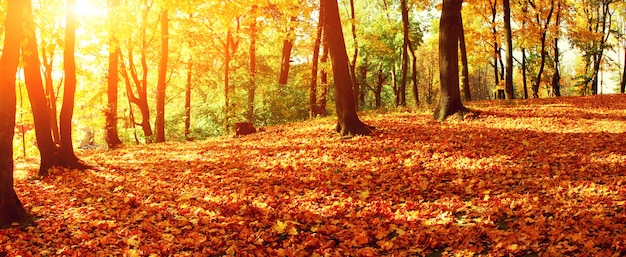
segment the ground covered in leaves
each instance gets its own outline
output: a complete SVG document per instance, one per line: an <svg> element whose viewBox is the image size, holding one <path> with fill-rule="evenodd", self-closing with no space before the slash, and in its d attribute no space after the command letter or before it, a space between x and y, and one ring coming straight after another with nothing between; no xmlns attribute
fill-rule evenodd
<svg viewBox="0 0 626 257"><path fill-rule="evenodd" d="M129 146L119 150L81 153L83 160L97 168L85 171L57 169L40 181L28 174L17 179L16 190L25 206L36 219L32 226L10 228L0 231L0 252L10 256L123 256L613 256L626 256L626 96L587 97L471 103L468 107L482 112L480 116L464 119L454 118L442 123L433 121L428 114L406 112L362 115L364 122L379 128L372 136L341 139L333 133L334 119L324 119L268 128L263 132L239 138L223 137L203 141ZM34 168L18 169L17 173L35 173Z"/></svg>

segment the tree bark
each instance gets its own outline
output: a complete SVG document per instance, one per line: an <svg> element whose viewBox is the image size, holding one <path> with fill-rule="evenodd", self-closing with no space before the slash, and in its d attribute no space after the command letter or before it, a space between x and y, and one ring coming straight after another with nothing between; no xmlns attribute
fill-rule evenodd
<svg viewBox="0 0 626 257"><path fill-rule="evenodd" d="M281 61L281 66L279 78L279 85L283 86L287 84L288 80L291 60L291 54L293 46L293 42L295 37L294 32L294 28L290 25L286 36L283 42L282 54ZM293 17L289 20L292 22L295 22L297 18Z"/></svg>
<svg viewBox="0 0 626 257"><path fill-rule="evenodd" d="M324 10L320 8L320 12L315 41L314 44L312 64L311 71L311 80L309 92L309 118L313 118L317 117L319 113L317 101L317 83L319 66L320 52L321 43L322 39L323 25L323 14Z"/></svg>
<svg viewBox="0 0 626 257"><path fill-rule="evenodd" d="M168 65L169 37L169 29L168 9L163 9L160 14L161 36L161 50L158 74L158 78L156 96L156 111L155 130L156 134L155 138L155 142L165 142L165 112L166 82L166 78Z"/></svg>
<svg viewBox="0 0 626 257"><path fill-rule="evenodd" d="M251 39L249 50L249 74L248 97L247 113L246 116L249 123L254 123L254 107L256 88L257 62L256 50L257 32L257 28L256 11L257 7L256 5L252 7L252 22L250 25L250 33Z"/></svg>
<svg viewBox="0 0 626 257"><path fill-rule="evenodd" d="M527 83L527 76L526 57L526 49L524 48L522 48L522 71L523 87L524 99L528 99L529 97Z"/></svg>
<svg viewBox="0 0 626 257"><path fill-rule="evenodd" d="M561 22L560 18L561 8L561 1L557 5L557 10L555 20L555 24L557 28L556 36L555 34L554 39L554 72L551 83L552 89L552 93L557 97L561 96L560 89L560 73L559 48L558 44L559 40L559 32L558 32Z"/></svg>
<svg viewBox="0 0 626 257"><path fill-rule="evenodd" d="M30 5L30 1L16 0L8 0L7 14L5 22L5 30L4 45L0 62L0 93L0 133L0 227L6 227L10 226L14 223L24 223L29 222L30 218L18 197L14 189L14 182L13 141L15 125L16 101L16 93L15 82L17 69L19 62L20 44L23 38L22 18L22 14L26 4Z"/></svg>
<svg viewBox="0 0 626 257"><path fill-rule="evenodd" d="M353 56L350 65L350 74L353 86L354 95L356 100L355 101L358 110L359 103L360 87L361 86L357 78L356 69L357 61L359 53L359 47L357 35L356 22L356 18L354 0L350 0L351 20L351 31L354 45Z"/></svg>
<svg viewBox="0 0 626 257"><path fill-rule="evenodd" d="M73 8L76 4L76 0L67 0L66 7L65 49L64 50L64 69L65 79L62 108L60 114L60 137L61 141L60 148L60 156L65 167L78 168L84 168L80 163L73 150L72 129L72 123L74 106L75 102L76 80L75 46L75 34L77 23L77 15Z"/></svg>
<svg viewBox="0 0 626 257"><path fill-rule="evenodd" d="M337 0L321 0L321 7L324 11L324 30L327 40L333 69L335 94L335 102L338 119L337 131L343 137L349 137L357 135L367 135L371 132L371 128L362 122L357 115L355 98L352 87L352 81L350 77L349 64L342 29L338 7Z"/></svg>
<svg viewBox="0 0 626 257"><path fill-rule="evenodd" d="M467 55L465 38L462 14L461 16L461 25L460 29L461 29L459 40L461 58L462 68L462 85L465 101L471 101L471 91L469 83L469 71Z"/></svg>
<svg viewBox="0 0 626 257"><path fill-rule="evenodd" d="M505 87L505 91L506 99L515 99L515 95L513 85L513 45L512 40L511 17L510 0L503 0L504 15L504 19L505 27L504 26L506 41L506 57Z"/></svg>
<svg viewBox="0 0 626 257"><path fill-rule="evenodd" d="M401 0L401 9L403 29L403 43L401 65L401 75L400 84L398 88L398 95L399 99L398 106L406 106L406 89L408 69L409 55L408 50L409 52L410 37L409 39L410 27L408 15L408 7L407 0Z"/></svg>
<svg viewBox="0 0 626 257"><path fill-rule="evenodd" d="M624 59L625 61L622 73L621 81L620 86L620 92L622 93L626 93L626 44L625 42L624 49Z"/></svg>
<svg viewBox="0 0 626 257"><path fill-rule="evenodd" d="M26 43L22 45L23 60L25 64L24 69L24 76L33 115L37 142L37 146L40 152L40 160L39 176L48 176L48 170L53 166L62 166L61 158L58 157L59 151L57 144L55 144L51 135L50 119L51 119L44 91L42 78L40 70L41 64L39 59L37 43L35 32L35 27L30 0L26 4L24 13L25 35L24 35Z"/></svg>
<svg viewBox="0 0 626 257"><path fill-rule="evenodd" d="M554 0L551 0L551 4L549 12L545 22L542 27L541 32L541 54L540 52L541 59L538 73L536 78L533 84L532 89L533 98L537 98L539 97L538 93L540 85L542 80L542 76L545 65L547 51L546 50L546 43L548 30L551 18L553 13L554 7ZM540 14L537 14L536 18L539 25L541 24Z"/></svg>
<svg viewBox="0 0 626 257"><path fill-rule="evenodd" d="M106 141L109 149L114 149L119 147L122 143L119 137L117 126L118 124L117 110L118 100L119 72L119 56L121 51L120 49L119 42L116 36L116 32L117 26L115 25L117 17L114 14L113 9L119 6L119 0L111 0L107 2L111 11L109 14L109 39L109 59L108 66L107 89L107 108L105 112L106 126L105 128L106 132Z"/></svg>
<svg viewBox="0 0 626 257"><path fill-rule="evenodd" d="M440 79L441 89L440 100L437 107L434 112L434 118L441 121L445 120L449 116L458 112L464 112L468 111L461 102L459 86L458 43L461 31L461 12L462 0L443 0L442 12L439 26L440 30L439 37L439 57Z"/></svg>

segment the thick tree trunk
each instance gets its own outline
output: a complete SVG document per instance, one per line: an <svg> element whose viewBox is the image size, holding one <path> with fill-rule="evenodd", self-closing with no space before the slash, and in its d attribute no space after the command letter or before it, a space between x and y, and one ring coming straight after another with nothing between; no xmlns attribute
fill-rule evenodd
<svg viewBox="0 0 626 257"><path fill-rule="evenodd" d="M161 50L158 74L158 78L156 96L156 112L155 129L156 133L155 140L157 142L165 142L165 108L166 86L166 78L168 65L169 37L169 29L168 9L163 9L160 14L161 36Z"/></svg>
<svg viewBox="0 0 626 257"><path fill-rule="evenodd" d="M62 108L60 114L60 137L61 141L60 150L60 155L64 166L74 168L85 168L80 163L73 150L72 129L73 109L74 111L76 84L76 79L75 46L75 34L77 22L77 15L74 11L76 0L68 0L66 4L66 13L67 11L65 34L64 65L64 69L65 79Z"/></svg>
<svg viewBox="0 0 626 257"><path fill-rule="evenodd" d="M43 82L40 70L40 62L38 54L37 40L35 34L35 28L30 1L25 6L24 16L25 28L25 42L22 46L23 59L25 64L24 71L25 81L31 105L35 126L37 145L39 149L41 162L40 161L39 175L44 176L48 175L48 170L53 166L58 165L62 165L60 157L58 158L59 150L51 135L50 120L50 115L43 86Z"/></svg>
<svg viewBox="0 0 626 257"><path fill-rule="evenodd" d="M324 11L324 31L328 43L332 64L334 77L335 97L335 101L338 119L337 132L344 137L350 137L356 135L368 135L372 130L360 120L356 111L356 103L352 88L352 82L350 78L349 64L343 35L338 7L337 0L322 0L321 5Z"/></svg>
<svg viewBox="0 0 626 257"><path fill-rule="evenodd" d="M505 28L504 26L506 41L506 54L505 91L506 99L514 99L515 95L513 85L513 45L512 40L511 17L510 0L503 0L504 12L504 16Z"/></svg>
<svg viewBox="0 0 626 257"><path fill-rule="evenodd" d="M467 55L465 37L463 23L463 19L461 15L461 30L459 40L461 58L462 68L462 86L465 99L465 101L471 101L471 91L469 83L469 71Z"/></svg>
<svg viewBox="0 0 626 257"><path fill-rule="evenodd" d="M106 136L106 141L109 149L114 149L119 147L122 143L119 137L117 126L118 122L117 112L118 100L119 72L119 57L121 52L118 40L116 36L117 31L116 20L117 18L114 14L113 10L119 6L119 0L108 1L108 6L111 11L109 14L109 45L109 59L108 66L107 89L107 108L105 112L106 126L105 124Z"/></svg>
<svg viewBox="0 0 626 257"><path fill-rule="evenodd" d="M50 55L48 58L48 53L46 53L47 47L43 43L41 47L42 55L42 61L44 77L44 81L45 93L47 98L49 110L49 119L52 137L55 144L60 144L60 140L59 129L57 119L57 99L54 88L52 75L53 71L54 55L56 43L49 45L53 46L52 50L48 50Z"/></svg>
<svg viewBox="0 0 626 257"><path fill-rule="evenodd" d="M13 140L15 125L16 101L16 92L15 83L17 68L19 63L20 43L23 39L22 16L22 10L24 10L24 5L30 5L30 1L14 0L9 0L5 25L4 45L0 62L0 93L0 133L0 227L6 227L10 226L14 223L24 223L28 222L30 218L25 210L14 189L14 182L13 175L14 171L13 154Z"/></svg>
<svg viewBox="0 0 626 257"><path fill-rule="evenodd" d="M441 121L445 120L449 116L458 112L464 112L468 111L461 102L459 86L458 41L461 31L461 12L462 0L444 0L443 3L441 17L439 26L440 30L439 37L439 61L441 89L440 100L438 105L434 112L434 118Z"/></svg>

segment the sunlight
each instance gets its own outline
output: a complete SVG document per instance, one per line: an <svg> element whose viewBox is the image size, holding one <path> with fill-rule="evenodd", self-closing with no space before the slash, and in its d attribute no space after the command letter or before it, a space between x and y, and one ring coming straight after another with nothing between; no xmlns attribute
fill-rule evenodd
<svg viewBox="0 0 626 257"><path fill-rule="evenodd" d="M106 15L106 9L102 8L100 8L91 0L77 0L75 5L73 9L78 16L82 18L84 17L95 18L97 17Z"/></svg>

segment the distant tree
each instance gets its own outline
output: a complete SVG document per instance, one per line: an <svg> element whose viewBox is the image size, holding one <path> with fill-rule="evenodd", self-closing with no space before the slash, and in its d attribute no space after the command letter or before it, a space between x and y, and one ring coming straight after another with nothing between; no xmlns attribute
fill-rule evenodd
<svg viewBox="0 0 626 257"><path fill-rule="evenodd" d="M459 85L459 67L458 44L461 31L461 8L463 0L444 0L441 13L441 17L439 27L439 58L440 78L441 90L439 103L434 113L434 118L438 120L443 120L447 117L458 112L465 112L469 111L463 105L461 101Z"/></svg>
<svg viewBox="0 0 626 257"><path fill-rule="evenodd" d="M7 14L4 26L4 44L0 64L0 93L0 227L7 227L16 222L23 223L29 221L29 216L25 210L14 189L14 181L13 174L14 170L13 153L13 140L15 125L16 101L16 91L15 84L17 68L19 63L20 43L23 38L22 14L26 4L30 4L30 1L16 0L8 0Z"/></svg>
<svg viewBox="0 0 626 257"><path fill-rule="evenodd" d="M341 136L346 137L357 135L367 135L371 132L371 128L360 120L357 114L357 110L356 99L353 94L352 81L350 76L349 63L346 50L339 13L337 0L322 0L320 4L324 14L324 32L328 45L332 63L335 93L335 102L338 119L338 123L336 129Z"/></svg>
<svg viewBox="0 0 626 257"><path fill-rule="evenodd" d="M320 8L320 14L316 32L316 36L314 44L312 63L311 70L311 79L309 93L309 108L310 118L314 118L321 114L318 105L318 101L317 97L318 87L317 83L318 79L320 56L320 49L322 45L323 27L324 23L323 19L324 15L324 10Z"/></svg>

